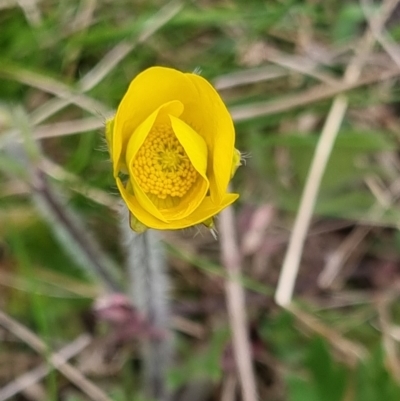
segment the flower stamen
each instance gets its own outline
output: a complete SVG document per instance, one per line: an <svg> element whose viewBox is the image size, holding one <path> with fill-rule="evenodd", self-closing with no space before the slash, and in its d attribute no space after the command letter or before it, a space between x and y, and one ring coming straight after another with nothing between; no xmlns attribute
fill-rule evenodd
<svg viewBox="0 0 400 401"><path fill-rule="evenodd" d="M133 172L138 183L145 193L156 196L159 199L166 199L168 196L182 198L192 186L198 177L198 173L193 166L184 149L173 132L172 127L166 124L158 124L152 128L145 141L139 150L133 162Z"/></svg>

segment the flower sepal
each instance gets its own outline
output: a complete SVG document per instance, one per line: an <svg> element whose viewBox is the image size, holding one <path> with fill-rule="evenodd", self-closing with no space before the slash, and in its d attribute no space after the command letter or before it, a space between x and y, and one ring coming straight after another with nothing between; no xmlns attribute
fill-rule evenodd
<svg viewBox="0 0 400 401"><path fill-rule="evenodd" d="M149 228L146 226L142 223L131 213L129 213L129 223L132 230L139 234L144 232Z"/></svg>

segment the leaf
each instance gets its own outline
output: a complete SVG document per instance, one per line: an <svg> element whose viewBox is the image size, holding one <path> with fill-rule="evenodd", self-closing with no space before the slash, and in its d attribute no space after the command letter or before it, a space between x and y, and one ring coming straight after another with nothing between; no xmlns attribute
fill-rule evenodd
<svg viewBox="0 0 400 401"><path fill-rule="evenodd" d="M332 358L326 344L323 340L318 338L311 343L307 364L312 374L319 400L330 401L342 401L345 391L347 383L347 370L340 364L335 362Z"/></svg>
<svg viewBox="0 0 400 401"><path fill-rule="evenodd" d="M317 397L315 387L309 382L294 375L288 375L285 379L286 383L288 387L288 401L319 401L321 400Z"/></svg>
<svg viewBox="0 0 400 401"><path fill-rule="evenodd" d="M337 22L333 28L333 36L334 40L340 43L343 43L350 40L356 36L360 28L360 24L364 21L364 14L359 4L355 3L351 3L349 4L345 4L341 9L337 18Z"/></svg>
<svg viewBox="0 0 400 401"><path fill-rule="evenodd" d="M394 380L385 367L384 354L382 348L378 347L369 360L359 365L356 374L356 381L355 385L356 391L356 396L355 401L375 401L379 400L392 401L396 401L400 400L400 387Z"/></svg>

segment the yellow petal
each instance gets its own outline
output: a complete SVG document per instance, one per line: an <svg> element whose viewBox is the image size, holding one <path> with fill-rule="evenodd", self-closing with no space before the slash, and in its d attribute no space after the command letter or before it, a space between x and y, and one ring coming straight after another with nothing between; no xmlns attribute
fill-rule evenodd
<svg viewBox="0 0 400 401"><path fill-rule="evenodd" d="M234 129L231 117L222 100L213 87L203 78L193 74L184 74L176 70L160 67L155 67L147 70L137 76L131 83L127 92L119 105L115 118L106 124L106 137L114 166L114 175L119 189L132 215L131 224L133 229L140 231L148 227L159 229L180 229L201 223L212 224L213 216L237 199L239 195L226 193L229 181L240 162L240 155L234 148ZM139 185L133 173L133 161L154 125L169 123L193 166L199 175L193 185L177 203L159 202L150 195L148 196ZM117 174L126 166L128 170L129 180L125 187Z"/></svg>
<svg viewBox="0 0 400 401"><path fill-rule="evenodd" d="M188 192L180 201L179 205L168 210L162 211L163 215L170 220L174 220L181 219L189 215L198 207L205 197L209 188L209 181L206 174L207 164L207 147L203 138L199 135L189 126L178 118L170 115L171 126L178 140L184 149L190 161L195 169L200 175L196 182Z"/></svg>
<svg viewBox="0 0 400 401"><path fill-rule="evenodd" d="M164 221L158 219L153 215L144 209L139 203L134 195L124 187L120 179L117 176L116 180L118 188L123 199L129 210L134 218L130 218L131 226L133 230L138 232L142 232L143 226L151 228L159 228L159 224L163 226L169 224Z"/></svg>
<svg viewBox="0 0 400 401"><path fill-rule="evenodd" d="M210 197L206 197L201 205L189 217L192 221L197 221L191 225L207 222L207 220L219 213L222 210L231 204L239 198L239 195L234 193L228 193L223 196L221 201L219 204L215 204Z"/></svg>
<svg viewBox="0 0 400 401"><path fill-rule="evenodd" d="M219 95L209 82L197 75L193 74L186 74L197 90L197 94L196 105L185 105L185 111L182 115L181 118L194 128L205 140L207 144L209 155L209 162L207 172L210 182L210 194L214 202L219 203L226 192L231 176L231 170L234 149L235 133L232 119L224 103Z"/></svg>
<svg viewBox="0 0 400 401"><path fill-rule="evenodd" d="M201 203L204 199L208 191L209 185L208 179L200 176L197 181L181 199L178 205L172 208L163 210L160 211L167 220L171 222L171 221L180 220L187 217L191 215Z"/></svg>
<svg viewBox="0 0 400 401"><path fill-rule="evenodd" d="M144 209L150 213L158 219L163 221L166 222L168 221L166 217L164 215L154 204L149 198L147 195L137 183L134 177L132 175L130 178L131 183L133 187L133 192L138 202L143 208Z"/></svg>
<svg viewBox="0 0 400 401"><path fill-rule="evenodd" d="M226 207L233 203L239 196L238 194L226 194L223 198L221 203L217 205L213 203L210 197L206 197L196 211L186 218L178 220L165 222L156 218L141 207L134 197L130 198L130 204L127 203L129 209L139 221L147 227L162 230L172 230L185 228L208 221L213 216L217 214Z"/></svg>
<svg viewBox="0 0 400 401"><path fill-rule="evenodd" d="M147 117L130 135L129 141L124 145L121 138L114 138L114 145L115 153L117 153L116 148L121 149L126 147L126 152L125 159L121 161L126 163L130 172L131 170L133 160L156 121L160 120L167 119L169 115L179 116L182 112L184 107L182 103L178 101L171 101L162 105ZM116 162L114 162L114 176L118 174L118 167Z"/></svg>
<svg viewBox="0 0 400 401"><path fill-rule="evenodd" d="M206 177L207 161L208 153L207 146L204 139L195 131L188 125L183 121L177 118L170 114L170 119L173 130L178 140L184 149L194 168L204 177Z"/></svg>
<svg viewBox="0 0 400 401"><path fill-rule="evenodd" d="M139 221L143 225L150 228L159 229L168 229L168 222L163 221L158 219L153 215L144 209L139 203L136 197L125 188L119 178L116 178L117 185L122 197L133 217ZM133 229L139 225L131 218L131 222L135 223L134 225Z"/></svg>
<svg viewBox="0 0 400 401"><path fill-rule="evenodd" d="M140 124L144 122L152 113L166 103L176 100L180 100L184 105L196 102L196 89L184 73L171 68L159 67L152 67L137 75L132 81L128 89L120 103L115 116L114 140L118 137L118 143L113 143L114 160L119 161L121 157L121 151L127 143L132 134ZM173 113L176 116L180 116Z"/></svg>
<svg viewBox="0 0 400 401"><path fill-rule="evenodd" d="M158 119L161 118L170 111L174 111L178 114L180 102L174 101L166 104L161 107L140 125L128 143L127 156L126 162L128 165L131 182L133 186L133 192L142 208L155 216L158 220L167 221L181 219L189 215L198 207L205 197L209 188L209 182L206 175L207 157L207 148L204 141L193 129L170 113L168 116L174 132L182 146L187 154L189 159L200 176L192 187L180 200L179 205L165 209L160 209L142 189L135 179L133 169L133 161L140 147L143 143L149 131L153 125L158 123ZM153 116L158 113L157 117Z"/></svg>
<svg viewBox="0 0 400 401"><path fill-rule="evenodd" d="M165 222L168 222L160 212L148 198L147 196L133 178L128 182L126 188L123 184L120 178L116 177L117 186L120 192L123 199L127 205L129 210L137 217L137 209L142 209L155 216L155 218Z"/></svg>

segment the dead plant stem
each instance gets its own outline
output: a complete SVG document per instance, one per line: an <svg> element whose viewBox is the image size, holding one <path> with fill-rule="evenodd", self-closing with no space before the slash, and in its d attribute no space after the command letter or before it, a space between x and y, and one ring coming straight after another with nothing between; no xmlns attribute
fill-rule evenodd
<svg viewBox="0 0 400 401"><path fill-rule="evenodd" d="M105 393L105 392L85 377L81 372L71 365L65 362L65 359L55 353L49 353L48 348L44 342L30 330L0 310L0 325L12 333L17 337L27 344L44 358L48 357L47 360L51 365L61 373L72 383L91 399L94 401L112 401Z"/></svg>
<svg viewBox="0 0 400 401"><path fill-rule="evenodd" d="M233 346L236 364L238 370L243 400L246 401L255 401L258 399L254 372L252 362L252 354L248 334L248 328L245 304L245 294L238 278L241 273L241 257L237 241L233 208L229 207L220 213L220 220L219 229L220 229L222 260L223 264L227 270L228 278L225 282L225 289L226 299L233 339Z"/></svg>
<svg viewBox="0 0 400 401"><path fill-rule="evenodd" d="M276 303L286 308L291 303L296 279L307 234L317 199L319 188L336 138L339 131L348 106L348 100L343 94L335 97L318 142L311 165L303 193L301 198L299 210L296 217L292 234L289 241L289 245L284 259L275 297ZM374 36L369 29L367 30L360 42L360 44L354 57L346 69L343 80L344 84L351 84L358 81L363 66L375 42ZM383 11L379 16L377 23L381 29L388 16L398 1L387 0L383 6Z"/></svg>

